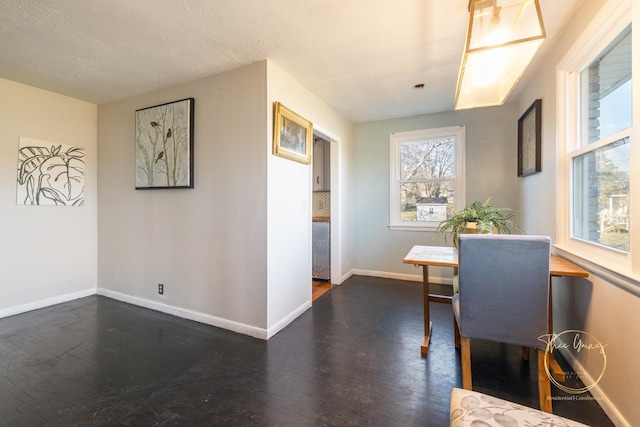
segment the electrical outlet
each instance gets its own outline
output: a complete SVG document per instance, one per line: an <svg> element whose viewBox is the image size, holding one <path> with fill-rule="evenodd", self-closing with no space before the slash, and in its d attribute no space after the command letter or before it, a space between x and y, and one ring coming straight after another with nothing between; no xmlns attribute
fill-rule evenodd
<svg viewBox="0 0 640 427"><path fill-rule="evenodd" d="M162 284L158 284L158 293L161 295L165 294L164 293L164 285Z"/></svg>
<svg viewBox="0 0 640 427"><path fill-rule="evenodd" d="M323 202L321 201L318 202L318 207L319 209L323 209Z"/></svg>

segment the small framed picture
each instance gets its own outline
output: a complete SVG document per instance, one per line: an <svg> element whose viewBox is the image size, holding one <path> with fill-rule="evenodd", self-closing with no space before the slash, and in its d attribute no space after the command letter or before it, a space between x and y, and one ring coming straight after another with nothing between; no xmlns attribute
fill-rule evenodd
<svg viewBox="0 0 640 427"><path fill-rule="evenodd" d="M522 177L541 172L541 99L537 99L525 112L518 121L518 176Z"/></svg>
<svg viewBox="0 0 640 427"><path fill-rule="evenodd" d="M274 125L273 154L282 157L304 164L311 164L312 123L284 106L280 103L276 101L274 111Z"/></svg>
<svg viewBox="0 0 640 427"><path fill-rule="evenodd" d="M135 189L145 189L194 188L193 156L194 102L193 97L181 100L142 109L135 111L136 129L136 158Z"/></svg>

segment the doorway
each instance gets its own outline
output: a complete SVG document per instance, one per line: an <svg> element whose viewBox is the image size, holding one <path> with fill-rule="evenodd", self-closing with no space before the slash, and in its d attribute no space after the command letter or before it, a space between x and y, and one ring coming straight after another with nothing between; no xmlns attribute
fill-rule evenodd
<svg viewBox="0 0 640 427"><path fill-rule="evenodd" d="M333 245L333 225L332 186L332 153L333 149L331 139L314 128L313 143L312 168L313 172L312 201L312 303L332 289L332 283Z"/></svg>

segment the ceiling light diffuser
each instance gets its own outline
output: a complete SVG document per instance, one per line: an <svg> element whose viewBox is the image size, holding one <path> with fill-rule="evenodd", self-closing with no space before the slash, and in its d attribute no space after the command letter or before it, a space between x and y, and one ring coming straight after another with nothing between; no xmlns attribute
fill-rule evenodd
<svg viewBox="0 0 640 427"><path fill-rule="evenodd" d="M538 0L469 0L469 9L470 14L464 50L459 70L454 109L464 109L498 105L503 104L546 37L543 21Z"/></svg>

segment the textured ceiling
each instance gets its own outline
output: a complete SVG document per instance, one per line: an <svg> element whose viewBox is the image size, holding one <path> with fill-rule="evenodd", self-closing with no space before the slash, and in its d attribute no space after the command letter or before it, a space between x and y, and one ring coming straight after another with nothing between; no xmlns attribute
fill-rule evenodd
<svg viewBox="0 0 640 427"><path fill-rule="evenodd" d="M99 104L121 99L232 69L268 58L351 121L360 122L452 110L458 68L468 19L467 0L90 0L0 0L0 77ZM536 59L539 63L563 26L583 0L540 0L548 37ZM419 83L424 83L424 89L413 89Z"/></svg>

